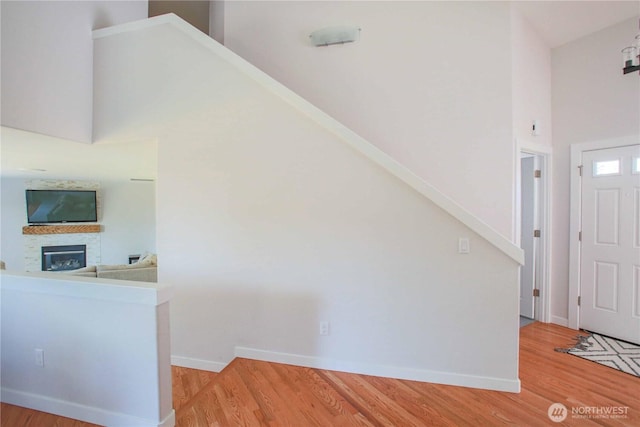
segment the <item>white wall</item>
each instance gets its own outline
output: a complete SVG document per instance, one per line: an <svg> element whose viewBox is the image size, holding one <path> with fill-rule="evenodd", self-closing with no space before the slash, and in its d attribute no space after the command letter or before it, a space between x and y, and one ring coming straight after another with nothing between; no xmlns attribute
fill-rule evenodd
<svg viewBox="0 0 640 427"><path fill-rule="evenodd" d="M570 144L593 141L603 141L620 138L640 139L640 80L637 73L622 76L621 49L630 44L638 30L638 18L634 18L552 50L552 94L554 159L553 166L554 193L553 200L553 220L555 232L553 251L554 265L552 271L553 291L551 313L560 324L566 322L568 311L568 299L569 261L569 239L577 236L569 236L569 191L570 173L576 173L570 169Z"/></svg>
<svg viewBox="0 0 640 427"><path fill-rule="evenodd" d="M173 426L169 334L169 309L167 290L129 282L69 277L52 278L41 273L29 274L15 274L3 272L0 279L1 299L1 370L1 401L102 425L132 427ZM35 349L44 350L44 366L36 365Z"/></svg>
<svg viewBox="0 0 640 427"><path fill-rule="evenodd" d="M512 106L513 120L513 132L515 140L514 152L516 176L514 188L516 207L514 214L514 224L518 245L528 238L522 234L522 186L520 157L523 149L530 153L545 153L545 159L540 161L537 168L543 171L543 185L540 189L539 200L548 205L548 193L552 187L550 178L551 172L546 165L551 161L552 151L551 88L551 50L532 26L524 17L516 6L512 6L511 25L513 98ZM541 239L537 239L536 245L540 250L540 256L546 258L537 260L536 265L535 287L541 290L541 298L536 299L535 319L542 321L549 321L548 309L549 281L548 266L553 260L549 255L548 247L553 235L552 224L549 224L547 207L541 206L542 210L540 217L535 222L535 227L542 230ZM538 135L533 135L532 126L534 119L537 123ZM533 272L532 265L525 265L522 274L526 271ZM534 258L529 258L526 262L530 264Z"/></svg>
<svg viewBox="0 0 640 427"><path fill-rule="evenodd" d="M1 61L2 65L1 100L2 125L83 142L91 142L92 132L92 47L91 30L147 17L147 0L127 1L1 1Z"/></svg>
<svg viewBox="0 0 640 427"><path fill-rule="evenodd" d="M513 102L512 106L514 136L521 143L527 143L528 145L549 147L552 143L551 90L551 50L527 20L516 9L512 8L511 42L513 55L512 62ZM536 119L539 123L538 129L540 133L537 137L532 135L532 121Z"/></svg>
<svg viewBox="0 0 640 427"><path fill-rule="evenodd" d="M252 349L240 355L342 370L515 391L517 374L517 266L491 245L391 175L281 104L259 99L261 106L237 117L232 127L215 120L215 136L182 138L179 134L160 141L160 176L164 184L159 188L158 249L162 257L161 280L178 284L172 310L172 349L176 365L220 367L232 360L235 346ZM458 237L471 237L472 255L456 254ZM319 321L331 322L331 336L318 336ZM188 154L198 149L200 159Z"/></svg>
<svg viewBox="0 0 640 427"><path fill-rule="evenodd" d="M224 45L224 9L226 0L210 0L209 25L209 35L214 39L220 43Z"/></svg>
<svg viewBox="0 0 640 427"><path fill-rule="evenodd" d="M101 181L100 188L101 207L98 220L104 229L100 234L102 264L120 264L128 262L128 255L141 253L146 251L155 252L156 248L155 213L155 186L153 182L109 181ZM0 203L1 216L0 257L6 264L8 270L25 271L24 237L21 228L27 225L25 199L25 191L28 179L15 177L3 177L0 183L2 192Z"/></svg>
<svg viewBox="0 0 640 427"><path fill-rule="evenodd" d="M381 166L379 150L354 150L358 144L332 121L210 39L170 18L96 33L96 98L102 100L95 126L103 135L137 137L136 132L159 134L157 245L162 260L159 281L176 284L172 305L172 348L174 364L219 370L237 354L335 369L514 391L519 389L517 366L518 314L517 262ZM153 81L146 80L133 92L127 88L150 74L168 86L160 99ZM472 253L463 256L457 253L458 237L469 237ZM319 321L330 321L330 336L319 336ZM169 79L176 74L190 79Z"/></svg>
<svg viewBox="0 0 640 427"><path fill-rule="evenodd" d="M25 261L22 228L27 224L25 190L25 179L3 177L0 181L0 259L4 261L8 270L24 271L25 267L23 262Z"/></svg>
<svg viewBox="0 0 640 427"><path fill-rule="evenodd" d="M128 264L128 256L147 252L156 253L156 217L155 182L137 181L103 181L101 191L103 203L102 207L104 231L101 236L102 252L102 264Z"/></svg>
<svg viewBox="0 0 640 427"><path fill-rule="evenodd" d="M225 3L224 41L225 45L377 146L508 238L513 238L512 224L514 207L512 186L514 177L510 21L510 5L506 2L303 2L243 2ZM311 47L307 36L317 28L351 23L362 28L360 41L349 45L320 48Z"/></svg>

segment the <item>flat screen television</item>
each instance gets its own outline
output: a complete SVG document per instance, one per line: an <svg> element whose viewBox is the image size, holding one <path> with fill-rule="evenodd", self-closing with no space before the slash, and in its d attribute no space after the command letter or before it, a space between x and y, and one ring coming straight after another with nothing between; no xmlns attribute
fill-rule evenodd
<svg viewBox="0 0 640 427"><path fill-rule="evenodd" d="M29 224L40 224L74 222L97 222L97 214L96 191L86 190L26 190L27 219Z"/></svg>

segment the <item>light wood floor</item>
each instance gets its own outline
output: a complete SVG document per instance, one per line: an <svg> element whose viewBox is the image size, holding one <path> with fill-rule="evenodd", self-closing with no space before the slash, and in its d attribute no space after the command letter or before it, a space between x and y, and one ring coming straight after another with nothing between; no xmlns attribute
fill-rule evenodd
<svg viewBox="0 0 640 427"><path fill-rule="evenodd" d="M350 374L240 359L235 360L219 374L178 367L173 368L173 393L178 427L231 426L461 426L485 426L508 425L521 426L580 425L640 426L640 379L574 356L553 351L555 347L571 347L578 332L553 325L535 323L521 328L520 361L521 394L506 393ZM88 427L92 425L9 405L2 404L1 427L48 427ZM548 407L555 402L563 403L568 409L592 407L627 407L626 417L617 419L580 419L569 416L563 424L551 423L547 415Z"/></svg>

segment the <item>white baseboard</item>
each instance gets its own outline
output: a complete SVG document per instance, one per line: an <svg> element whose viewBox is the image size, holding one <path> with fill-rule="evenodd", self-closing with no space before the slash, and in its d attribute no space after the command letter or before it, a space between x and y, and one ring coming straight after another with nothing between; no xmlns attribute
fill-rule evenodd
<svg viewBox="0 0 640 427"><path fill-rule="evenodd" d="M216 373L222 371L226 367L228 363L210 361L206 360L192 358L180 356L171 355L171 365L177 366L208 371Z"/></svg>
<svg viewBox="0 0 640 427"><path fill-rule="evenodd" d="M176 420L175 415L175 411L176 410L172 409L169 415L163 420L158 424L158 427L175 427L175 422Z"/></svg>
<svg viewBox="0 0 640 427"><path fill-rule="evenodd" d="M57 399L46 396L23 392L5 388L0 389L0 400L5 403L28 408L90 423L112 427L175 427L175 413L173 409L169 415L162 420L155 420L145 419L121 413L109 411L104 409L82 405L72 402Z"/></svg>
<svg viewBox="0 0 640 427"><path fill-rule="evenodd" d="M519 379L512 380L492 377L486 377L435 371L379 365L365 364L286 353L282 353L242 347L235 347L235 356L244 358L313 368L339 371L367 375L418 381L501 391L519 393L521 386Z"/></svg>
<svg viewBox="0 0 640 427"><path fill-rule="evenodd" d="M566 327L568 327L568 319L566 318L551 315L551 323Z"/></svg>

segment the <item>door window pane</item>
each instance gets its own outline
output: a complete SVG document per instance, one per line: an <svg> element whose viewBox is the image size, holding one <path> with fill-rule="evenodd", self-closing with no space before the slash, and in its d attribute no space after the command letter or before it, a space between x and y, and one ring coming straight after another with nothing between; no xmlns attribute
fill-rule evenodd
<svg viewBox="0 0 640 427"><path fill-rule="evenodd" d="M640 157L635 157L637 158L633 158L632 165L632 173L635 174L636 174L640 173Z"/></svg>
<svg viewBox="0 0 640 427"><path fill-rule="evenodd" d="M616 160L596 161L593 162L593 177L612 175L620 175L620 160L616 158Z"/></svg>

